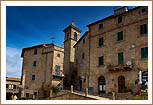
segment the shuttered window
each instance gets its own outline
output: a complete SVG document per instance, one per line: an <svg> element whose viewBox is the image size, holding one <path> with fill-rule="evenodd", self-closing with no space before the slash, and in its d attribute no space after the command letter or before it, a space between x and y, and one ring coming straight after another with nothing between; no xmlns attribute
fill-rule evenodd
<svg viewBox="0 0 153 105"><path fill-rule="evenodd" d="M124 57L123 52L119 52L121 53L118 53L118 64L123 64L124 62Z"/></svg>
<svg viewBox="0 0 153 105"><path fill-rule="evenodd" d="M148 47L143 47L145 48L141 48L141 58L148 58Z"/></svg>
<svg viewBox="0 0 153 105"><path fill-rule="evenodd" d="M118 32L117 37L117 41L123 40L123 31L119 31L121 32Z"/></svg>
<svg viewBox="0 0 153 105"><path fill-rule="evenodd" d="M142 35L147 33L147 24L142 24L144 25L140 25L140 34Z"/></svg>
<svg viewBox="0 0 153 105"><path fill-rule="evenodd" d="M99 57L99 66L104 64L104 56L100 56L102 57Z"/></svg>
<svg viewBox="0 0 153 105"><path fill-rule="evenodd" d="M104 37L100 38L99 39L99 46L105 45L104 44Z"/></svg>

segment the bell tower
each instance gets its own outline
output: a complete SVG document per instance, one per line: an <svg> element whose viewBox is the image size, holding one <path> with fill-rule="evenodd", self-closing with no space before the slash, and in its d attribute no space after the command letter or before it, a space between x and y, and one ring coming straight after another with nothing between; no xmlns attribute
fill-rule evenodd
<svg viewBox="0 0 153 105"><path fill-rule="evenodd" d="M73 47L77 42L80 38L80 34L82 31L78 28L76 27L73 21L72 20L72 24L71 24L66 28L62 31L65 33L64 46L64 74L65 76L64 81L63 81L65 86L69 86L71 85L70 80L72 70L73 72L74 59L75 49Z"/></svg>

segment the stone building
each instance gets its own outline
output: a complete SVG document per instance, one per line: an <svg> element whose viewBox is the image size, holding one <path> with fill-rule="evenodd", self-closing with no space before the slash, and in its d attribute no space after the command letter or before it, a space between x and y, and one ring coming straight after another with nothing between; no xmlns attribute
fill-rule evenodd
<svg viewBox="0 0 153 105"><path fill-rule="evenodd" d="M8 78L7 76L6 81L6 99L9 100L14 96L16 95L19 99L20 96L20 92L19 88L21 83L21 79L19 78Z"/></svg>
<svg viewBox="0 0 153 105"><path fill-rule="evenodd" d="M51 43L52 44L43 44L26 48L23 49L21 57L23 58L22 77L22 83L23 89L22 96L25 97L30 97L36 99L49 96L49 92L52 86L55 86L60 83L62 84L62 79L64 75L63 66L64 53L64 49Z"/></svg>
<svg viewBox="0 0 153 105"><path fill-rule="evenodd" d="M148 68L148 28L147 30L148 24L148 8L144 6L142 8L141 6L133 9L128 10L128 7L123 7L114 11L114 15L105 18L95 22L88 25L89 31L84 34L77 42L74 46L75 50L75 62L78 73L78 77L77 85L83 89L87 87L89 88L89 92L93 92L95 94L108 93L113 91L118 92L122 92L123 88L133 89L136 87L139 81L139 73L142 72L142 75L147 74Z"/></svg>

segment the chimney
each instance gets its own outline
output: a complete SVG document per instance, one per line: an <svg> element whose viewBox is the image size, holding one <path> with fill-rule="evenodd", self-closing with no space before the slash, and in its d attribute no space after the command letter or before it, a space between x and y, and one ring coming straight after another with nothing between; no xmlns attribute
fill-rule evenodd
<svg viewBox="0 0 153 105"><path fill-rule="evenodd" d="M124 5L124 7L114 10L114 15L116 15L114 16L119 15L128 11L128 7L125 7Z"/></svg>

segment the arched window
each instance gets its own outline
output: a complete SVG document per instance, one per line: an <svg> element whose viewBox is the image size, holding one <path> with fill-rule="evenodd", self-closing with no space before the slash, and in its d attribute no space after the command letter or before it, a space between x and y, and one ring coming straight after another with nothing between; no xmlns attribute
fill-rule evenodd
<svg viewBox="0 0 153 105"><path fill-rule="evenodd" d="M69 31L67 34L67 40L69 40Z"/></svg>
<svg viewBox="0 0 153 105"><path fill-rule="evenodd" d="M101 93L105 93L106 89L106 85L105 78L104 76L100 76L98 79L98 89L99 95Z"/></svg>
<svg viewBox="0 0 153 105"><path fill-rule="evenodd" d="M74 40L77 41L77 34L78 33L74 32Z"/></svg>

